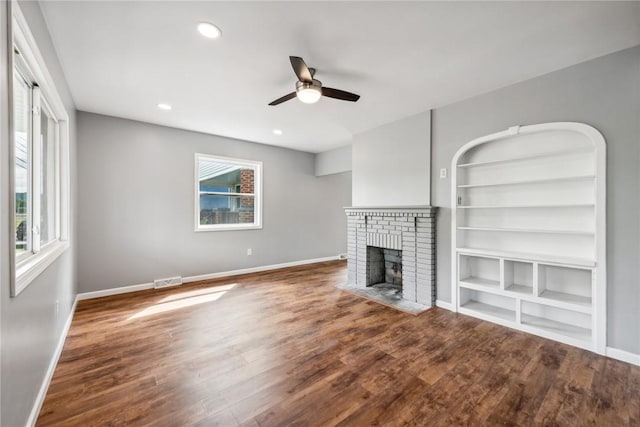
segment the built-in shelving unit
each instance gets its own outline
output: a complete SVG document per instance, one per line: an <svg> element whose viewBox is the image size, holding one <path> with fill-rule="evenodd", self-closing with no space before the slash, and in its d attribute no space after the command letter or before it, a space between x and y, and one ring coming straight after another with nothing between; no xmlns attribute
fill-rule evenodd
<svg viewBox="0 0 640 427"><path fill-rule="evenodd" d="M453 304L459 312L601 353L605 351L606 320L605 193L605 143L600 133L591 127L580 123L550 123L538 125L511 128L507 131L479 138L467 144L455 155L452 166L452 276Z"/></svg>

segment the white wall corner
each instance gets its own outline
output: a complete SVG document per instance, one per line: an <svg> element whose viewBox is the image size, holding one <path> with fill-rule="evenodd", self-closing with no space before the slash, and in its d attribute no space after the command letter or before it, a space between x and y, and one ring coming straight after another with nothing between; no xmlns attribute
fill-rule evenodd
<svg viewBox="0 0 640 427"><path fill-rule="evenodd" d="M352 148L351 144L346 146L323 152L314 154L315 170L315 177L351 171L352 169Z"/></svg>
<svg viewBox="0 0 640 427"><path fill-rule="evenodd" d="M440 308L445 309L450 311L455 312L455 311L454 307L452 303L440 300L436 300L436 306Z"/></svg>

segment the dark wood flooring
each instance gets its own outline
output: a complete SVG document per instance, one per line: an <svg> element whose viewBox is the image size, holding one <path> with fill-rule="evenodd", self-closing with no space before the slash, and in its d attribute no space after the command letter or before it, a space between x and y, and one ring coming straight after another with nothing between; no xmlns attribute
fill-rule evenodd
<svg viewBox="0 0 640 427"><path fill-rule="evenodd" d="M437 308L415 317L336 289L335 284L346 280L345 262L330 262L204 282L160 291L146 291L80 302L37 424L41 426L143 425L164 426L328 426L413 425L436 426L488 425L511 426L613 426L640 425L640 368L572 347Z"/></svg>

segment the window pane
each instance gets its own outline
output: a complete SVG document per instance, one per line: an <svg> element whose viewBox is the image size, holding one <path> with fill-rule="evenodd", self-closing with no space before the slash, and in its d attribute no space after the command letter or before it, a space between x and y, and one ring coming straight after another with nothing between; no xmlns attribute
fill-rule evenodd
<svg viewBox="0 0 640 427"><path fill-rule="evenodd" d="M254 223L254 196L236 196L216 195L200 194L200 225L225 224L250 224Z"/></svg>
<svg viewBox="0 0 640 427"><path fill-rule="evenodd" d="M15 187L15 222L16 244L16 256L30 250L30 232L29 215L31 202L29 193L30 183L30 172L29 168L30 150L29 144L30 136L30 88L19 75L14 74L14 96L13 100L15 149L15 167L14 171Z"/></svg>
<svg viewBox="0 0 640 427"><path fill-rule="evenodd" d="M200 191L207 191L254 194L254 169L241 166L208 160L199 160L199 181Z"/></svg>
<svg viewBox="0 0 640 427"><path fill-rule="evenodd" d="M55 219L56 221L55 190L55 158L56 154L55 145L55 122L43 109L41 113L41 149L42 157L40 175L41 184L40 189L40 210L41 214L40 223L40 230L41 246L56 238Z"/></svg>

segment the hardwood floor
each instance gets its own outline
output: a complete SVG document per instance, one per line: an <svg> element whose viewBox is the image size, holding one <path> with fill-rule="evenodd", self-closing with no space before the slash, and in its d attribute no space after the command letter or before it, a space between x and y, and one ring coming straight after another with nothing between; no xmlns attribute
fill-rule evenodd
<svg viewBox="0 0 640 427"><path fill-rule="evenodd" d="M37 424L41 426L142 425L167 426L327 426L411 425L604 426L640 425L640 368L568 346L437 308L415 317L336 289L335 284L346 280L346 263L338 261L216 280L159 291L146 291L80 302Z"/></svg>

